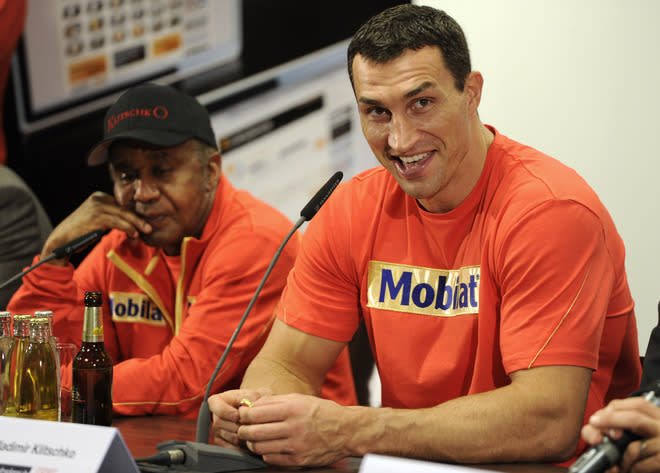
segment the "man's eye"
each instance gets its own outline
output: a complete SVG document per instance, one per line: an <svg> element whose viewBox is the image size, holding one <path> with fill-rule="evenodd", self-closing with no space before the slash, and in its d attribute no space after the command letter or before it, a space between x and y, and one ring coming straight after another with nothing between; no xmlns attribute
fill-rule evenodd
<svg viewBox="0 0 660 473"><path fill-rule="evenodd" d="M414 104L415 108L420 109L424 108L431 104L431 99L427 98L420 98L416 100L415 100Z"/></svg>
<svg viewBox="0 0 660 473"><path fill-rule="evenodd" d="M158 168L154 168L152 172L155 177L159 177L164 175L167 174L170 170L169 168L161 167L156 167Z"/></svg>
<svg viewBox="0 0 660 473"><path fill-rule="evenodd" d="M120 181L125 183L129 183L133 182L136 178L136 173L122 172L120 173L119 174L119 179Z"/></svg>
<svg viewBox="0 0 660 473"><path fill-rule="evenodd" d="M367 109L367 114L376 118L385 117L389 116L389 113L387 109L380 107L371 107Z"/></svg>

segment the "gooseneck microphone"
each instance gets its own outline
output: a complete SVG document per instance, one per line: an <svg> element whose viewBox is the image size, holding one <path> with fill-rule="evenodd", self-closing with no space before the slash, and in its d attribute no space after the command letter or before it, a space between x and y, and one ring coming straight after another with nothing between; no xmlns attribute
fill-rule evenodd
<svg viewBox="0 0 660 473"><path fill-rule="evenodd" d="M343 173L339 170L325 183L300 212L300 217L278 248L265 272L262 279L230 339L210 378L198 415L195 442L179 441L167 441L157 445L159 453L147 458L136 459L142 471L150 471L147 464L156 465L184 465L187 472L196 472L217 473L262 468L268 465L254 455L233 449L208 444L210 421L210 411L208 405L211 387L258 296L277 261L284 247L294 233L303 223L312 219L327 200L343 178ZM164 471L155 469L152 471Z"/></svg>
<svg viewBox="0 0 660 473"><path fill-rule="evenodd" d="M210 412L208 406L208 400L212 383L223 364L231 348L247 317L281 253L284 247L296 230L306 221L311 220L321 207L327 200L342 179L343 173L339 170L325 183L300 212L300 217L281 244L272 259L262 279L226 347L209 381L199 413L198 418L196 436L197 442L207 443L210 420Z"/></svg>
<svg viewBox="0 0 660 473"><path fill-rule="evenodd" d="M109 229L96 229L64 244L54 249L52 253L38 262L21 272L15 275L0 285L0 289L10 284L28 273L42 264L55 259L60 259L70 255L78 251L99 239L104 235L109 232Z"/></svg>
<svg viewBox="0 0 660 473"><path fill-rule="evenodd" d="M576 460L568 469L568 473L602 473L619 462L628 445L632 442L643 438L632 431L624 430L622 436L616 440L604 434L602 442L592 447L580 456ZM657 396L660 391L660 381L655 383L652 389L641 394L643 398L659 406L660 406L660 397Z"/></svg>

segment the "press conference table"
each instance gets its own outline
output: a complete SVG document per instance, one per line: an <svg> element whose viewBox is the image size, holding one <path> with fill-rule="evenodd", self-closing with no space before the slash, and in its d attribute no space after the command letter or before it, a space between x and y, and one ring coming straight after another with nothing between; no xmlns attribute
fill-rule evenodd
<svg viewBox="0 0 660 473"><path fill-rule="evenodd" d="M145 417L122 417L113 419L113 426L118 428L131 453L134 458L140 458L147 457L156 453L156 445L167 440L195 441L196 421L193 419L186 419L174 417L156 416L147 416ZM491 464L474 466L478 468L508 473L566 473L566 468L545 464ZM330 467L318 468L306 468L302 471L306 473L327 472L354 473L359 470L360 458L347 458ZM268 473L286 472L297 471L289 468L271 466L266 469L254 470L255 472Z"/></svg>

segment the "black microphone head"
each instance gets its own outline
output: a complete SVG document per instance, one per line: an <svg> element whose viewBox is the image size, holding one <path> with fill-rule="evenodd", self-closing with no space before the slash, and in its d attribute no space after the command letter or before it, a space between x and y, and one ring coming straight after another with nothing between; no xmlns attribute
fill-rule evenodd
<svg viewBox="0 0 660 473"><path fill-rule="evenodd" d="M207 396L205 396L200 406L200 409L198 413L196 432L196 442L203 443L208 443L209 435L209 426L211 423L211 417L210 410L208 404Z"/></svg>
<svg viewBox="0 0 660 473"><path fill-rule="evenodd" d="M343 171L337 171L312 198L302 210L299 215L307 221L311 220L328 198L343 178Z"/></svg>
<svg viewBox="0 0 660 473"><path fill-rule="evenodd" d="M54 249L53 253L57 259L70 255L80 250L91 243L99 239L110 231L110 229L96 229L64 244Z"/></svg>

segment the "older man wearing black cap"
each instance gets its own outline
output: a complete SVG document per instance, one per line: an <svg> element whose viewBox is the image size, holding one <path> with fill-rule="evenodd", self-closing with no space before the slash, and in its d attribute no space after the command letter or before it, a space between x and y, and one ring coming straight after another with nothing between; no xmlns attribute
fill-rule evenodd
<svg viewBox="0 0 660 473"><path fill-rule="evenodd" d="M41 265L23 278L23 284L7 308L14 312L32 312L43 308L55 311L54 332L61 340L81 343L84 291L103 291L105 344L114 361L113 406L117 415L159 414L195 417L212 373L273 256L292 225L280 212L244 191L236 190L221 173L221 158L207 111L198 101L168 86L145 84L127 90L105 114L103 140L92 149L87 158L89 166L107 163L115 196L96 192L54 229L34 262L51 254L56 247L95 229L111 230L75 269L67 257ZM212 386L211 393L238 387L245 369L263 343L272 323L272 315L299 247L295 237L284 249ZM328 375L324 395L345 405L356 402L348 359L345 353Z"/></svg>

